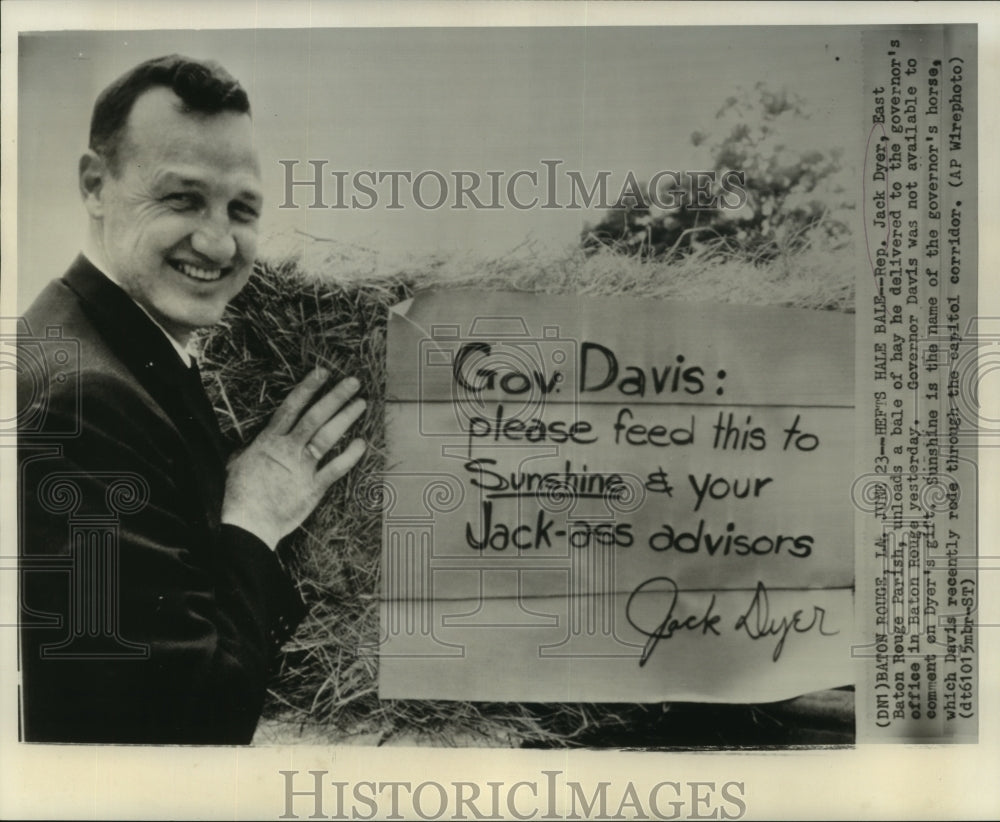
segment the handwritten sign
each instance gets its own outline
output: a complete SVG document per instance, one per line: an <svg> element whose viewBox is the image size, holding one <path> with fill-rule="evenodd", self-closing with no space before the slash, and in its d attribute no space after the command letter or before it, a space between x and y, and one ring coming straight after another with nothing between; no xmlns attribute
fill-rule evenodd
<svg viewBox="0 0 1000 822"><path fill-rule="evenodd" d="M384 480L380 695L384 698L551 701L769 701L851 682L853 521L850 497L853 433L853 330L850 316L801 310L455 290L421 295L394 308L389 323L387 436L389 470Z"/></svg>

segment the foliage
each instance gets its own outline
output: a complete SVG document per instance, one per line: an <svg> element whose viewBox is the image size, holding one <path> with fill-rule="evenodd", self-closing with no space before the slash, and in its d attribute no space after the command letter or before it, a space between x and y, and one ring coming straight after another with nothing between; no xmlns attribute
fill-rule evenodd
<svg viewBox="0 0 1000 822"><path fill-rule="evenodd" d="M723 240L726 247L740 249L754 257L770 259L782 252L794 251L819 242L834 248L848 237L851 203L841 150L803 144L796 136L811 116L801 98L786 91L774 92L761 82L728 98L717 112L712 130L693 132L691 141L705 157L705 169L716 172L714 194L720 194L721 177L730 170L745 173L746 204L734 212L723 209L697 210L688 203L668 210L656 204L670 203L669 187L676 187L672 179L652 193L645 187L640 198L632 197L616 204L596 226L586 228L581 236L582 246L589 254L603 247L648 259L672 255L684 255L703 247L706 241ZM679 188L690 190L690 175Z"/></svg>

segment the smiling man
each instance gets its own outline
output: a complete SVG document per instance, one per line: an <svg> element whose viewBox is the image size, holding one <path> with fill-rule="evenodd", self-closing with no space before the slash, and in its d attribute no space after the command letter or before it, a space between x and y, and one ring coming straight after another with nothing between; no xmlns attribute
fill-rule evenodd
<svg viewBox="0 0 1000 822"><path fill-rule="evenodd" d="M302 523L334 482L356 463L366 447L361 440L339 445L365 408L352 378L324 392L325 372L311 373L292 391L259 437L234 457L228 452L187 346L195 329L215 324L252 274L262 197L248 98L237 82L218 66L171 56L142 63L108 87L94 105L89 149L79 161L79 188L90 223L87 246L62 279L50 283L24 316L18 366L20 482L22 734L27 741L246 744L255 732L274 655L304 614L304 605L274 552L279 541Z"/></svg>

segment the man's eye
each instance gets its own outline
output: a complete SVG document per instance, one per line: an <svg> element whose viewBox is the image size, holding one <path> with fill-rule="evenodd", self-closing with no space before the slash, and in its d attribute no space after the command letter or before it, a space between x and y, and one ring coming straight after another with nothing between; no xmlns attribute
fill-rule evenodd
<svg viewBox="0 0 1000 822"><path fill-rule="evenodd" d="M235 203L230 207L234 218L242 222L252 222L258 218L258 212L252 207L243 203Z"/></svg>
<svg viewBox="0 0 1000 822"><path fill-rule="evenodd" d="M199 206L199 199L197 195L187 192L175 192L167 195L164 199L171 207L180 210L195 208Z"/></svg>

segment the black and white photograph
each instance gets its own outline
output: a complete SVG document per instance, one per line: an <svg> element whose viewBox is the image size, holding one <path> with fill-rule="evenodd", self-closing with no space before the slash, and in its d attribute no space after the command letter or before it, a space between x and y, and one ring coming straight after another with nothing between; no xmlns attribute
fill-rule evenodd
<svg viewBox="0 0 1000 822"><path fill-rule="evenodd" d="M901 23L844 19L726 19L733 5L706 4L699 20L676 4L417 4L429 17L409 19L397 4L220 4L234 15L112 4L58 25L14 2L4 12L18 29L4 38L4 245L2 354L4 386L3 741L24 776L10 807L21 815L337 818L750 818L763 815L990 816L1000 801L992 784L932 808L895 801L906 767L870 802L845 790L847 775L882 761L962 770L964 786L995 759L987 533L990 360L999 333L980 274L993 241L985 227L990 75L979 72L997 33L967 11ZM84 806L26 793L60 757ZM113 791L117 766L150 781L154 807Z"/></svg>

